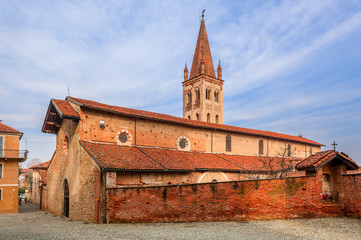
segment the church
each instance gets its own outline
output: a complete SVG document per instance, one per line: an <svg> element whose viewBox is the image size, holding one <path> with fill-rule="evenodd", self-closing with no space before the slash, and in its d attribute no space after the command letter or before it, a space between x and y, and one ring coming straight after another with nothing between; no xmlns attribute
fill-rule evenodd
<svg viewBox="0 0 361 240"><path fill-rule="evenodd" d="M51 99L43 124L42 132L56 135L56 147L47 171L47 181L44 193L47 211L73 219L92 222L153 221L157 220L138 219L143 213L151 211L152 196L141 198L146 191L163 188L162 195L165 206L172 203L166 201L168 194L176 187L180 191L177 197L183 197L182 189L191 189L195 192L195 186L209 186L215 195L214 187L237 182L237 190L239 181L249 181L283 177L312 176L326 165L330 165L328 184L324 189L335 198L340 198L341 185L336 184L334 174L358 169L358 165L345 154L336 152L320 152L322 144L303 137L226 125L223 124L223 91L222 68L219 61L216 72L214 67L203 14L190 73L186 65L184 69L183 94L183 118L163 114L111 105L69 96L63 100ZM127 207L125 203L137 194L142 201L138 206L145 204L148 208L144 211L136 214L124 213L119 207ZM121 194L134 190L138 192L121 200L118 195L121 188ZM162 217L159 221L178 221L171 218ZM178 217L183 221L192 220L186 217ZM158 201L152 207L159 209ZM216 217L208 220L218 220ZM171 212L168 208L165 212Z"/></svg>

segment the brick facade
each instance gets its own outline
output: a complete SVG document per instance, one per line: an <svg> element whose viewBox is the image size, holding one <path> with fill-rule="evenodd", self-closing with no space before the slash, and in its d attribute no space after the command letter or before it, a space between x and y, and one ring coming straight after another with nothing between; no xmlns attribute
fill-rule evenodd
<svg viewBox="0 0 361 240"><path fill-rule="evenodd" d="M281 179L240 181L217 183L198 184L135 188L127 187L107 190L107 222L167 222L202 221L223 221L230 220L234 221L252 219L269 219L302 218L324 216L328 215L322 212L321 183L317 180L317 176L305 177Z"/></svg>
<svg viewBox="0 0 361 240"><path fill-rule="evenodd" d="M344 191L345 193L343 202L344 202L345 213L350 216L355 217L361 218L361 173L356 174L344 175L343 176L343 185Z"/></svg>

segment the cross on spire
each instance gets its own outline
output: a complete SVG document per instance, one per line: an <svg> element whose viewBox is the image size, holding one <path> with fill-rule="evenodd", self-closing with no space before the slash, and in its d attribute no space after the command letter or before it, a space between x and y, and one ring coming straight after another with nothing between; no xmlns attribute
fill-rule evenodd
<svg viewBox="0 0 361 240"><path fill-rule="evenodd" d="M330 145L333 145L334 151L336 151L336 147L338 144L337 145L335 141Z"/></svg>

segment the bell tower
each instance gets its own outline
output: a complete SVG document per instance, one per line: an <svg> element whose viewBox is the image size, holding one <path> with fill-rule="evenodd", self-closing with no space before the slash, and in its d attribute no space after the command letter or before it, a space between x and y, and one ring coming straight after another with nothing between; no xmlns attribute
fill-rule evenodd
<svg viewBox="0 0 361 240"><path fill-rule="evenodd" d="M223 88L222 71L220 62L219 60L217 71L217 77L216 77L213 63L209 44L204 19L204 9L202 12L202 18L197 41L189 78L187 64L184 69L183 94L183 117L190 119L203 121L207 122L223 124Z"/></svg>

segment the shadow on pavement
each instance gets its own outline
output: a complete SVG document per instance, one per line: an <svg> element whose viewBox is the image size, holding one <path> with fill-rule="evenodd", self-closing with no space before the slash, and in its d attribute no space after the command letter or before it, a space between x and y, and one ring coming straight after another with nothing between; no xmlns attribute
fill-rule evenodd
<svg viewBox="0 0 361 240"><path fill-rule="evenodd" d="M20 213L24 213L40 211L40 206L39 204L29 203L22 203L19 207L19 208L18 212Z"/></svg>

